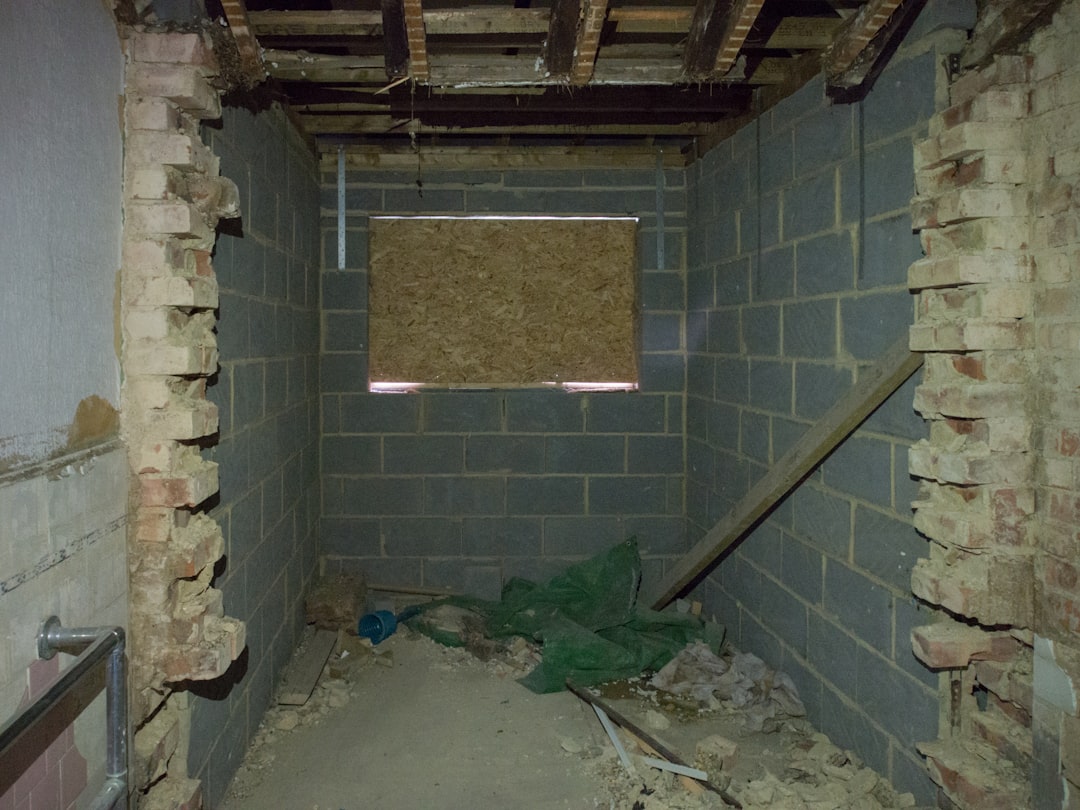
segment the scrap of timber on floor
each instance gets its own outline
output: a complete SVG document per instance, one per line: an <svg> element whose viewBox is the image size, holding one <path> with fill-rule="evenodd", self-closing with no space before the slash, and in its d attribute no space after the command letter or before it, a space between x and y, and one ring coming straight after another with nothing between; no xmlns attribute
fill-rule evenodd
<svg viewBox="0 0 1080 810"><path fill-rule="evenodd" d="M727 133L823 70L845 100L864 94L926 0L806 0L800 3L765 0L698 0L664 4L630 0L544 0L522 3L488 0L387 0L346 3L327 0L219 0L223 16L234 33L242 71L251 78L269 75L274 92L286 99L307 133L329 144L476 146L470 139L493 137L499 146L551 144L666 147L687 153L695 138Z"/></svg>

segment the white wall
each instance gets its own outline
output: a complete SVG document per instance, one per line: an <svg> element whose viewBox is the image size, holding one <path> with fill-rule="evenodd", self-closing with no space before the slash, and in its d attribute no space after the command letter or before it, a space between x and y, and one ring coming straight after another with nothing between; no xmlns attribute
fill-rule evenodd
<svg viewBox="0 0 1080 810"><path fill-rule="evenodd" d="M114 302L120 259L121 211L121 130L118 101L122 93L123 57L114 21L103 0L0 0L0 245L0 723L14 713L27 687L27 668L36 657L35 638L38 622L55 612L67 627L127 623L125 547L127 464L115 427L76 449L68 437L79 403L90 398L119 406L119 366L114 341ZM92 776L104 766L103 722L94 706L76 726L76 739Z"/></svg>

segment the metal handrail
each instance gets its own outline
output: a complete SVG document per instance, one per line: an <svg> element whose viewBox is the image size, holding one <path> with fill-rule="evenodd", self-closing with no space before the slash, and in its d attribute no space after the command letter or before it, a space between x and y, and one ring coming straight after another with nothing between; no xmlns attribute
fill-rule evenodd
<svg viewBox="0 0 1080 810"><path fill-rule="evenodd" d="M26 738L28 734L50 715L59 702L104 661L106 669L106 715L107 727L106 782L90 805L93 810L111 810L118 807L127 807L127 751L128 729L126 683L125 635L122 627L80 628L63 628L57 616L49 616L40 627L37 639L38 658L49 660L59 651L78 656L72 665L59 674L39 697L0 729L0 758Z"/></svg>

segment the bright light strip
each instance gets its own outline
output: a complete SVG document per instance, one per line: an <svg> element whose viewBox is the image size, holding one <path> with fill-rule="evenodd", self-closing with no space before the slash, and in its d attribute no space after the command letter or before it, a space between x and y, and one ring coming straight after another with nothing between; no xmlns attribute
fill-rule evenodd
<svg viewBox="0 0 1080 810"><path fill-rule="evenodd" d="M479 384L473 386L465 385L450 385L413 382L374 382L369 384L369 391L373 393L407 393L425 389L442 389L454 391L485 390L508 390L506 386L491 386ZM638 391L638 384L633 382L545 382L535 385L514 386L514 390L549 387L563 389L569 392Z"/></svg>
<svg viewBox="0 0 1080 810"><path fill-rule="evenodd" d="M586 216L524 215L478 215L453 216L449 215L430 215L408 216L395 215L385 216L372 216L368 219L379 220L518 220L541 221L630 221L637 222L640 217L630 216L621 217L609 216Z"/></svg>

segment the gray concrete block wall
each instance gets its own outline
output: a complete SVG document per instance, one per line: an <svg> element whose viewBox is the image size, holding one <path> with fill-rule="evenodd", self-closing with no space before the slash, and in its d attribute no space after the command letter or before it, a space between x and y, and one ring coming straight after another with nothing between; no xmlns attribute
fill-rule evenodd
<svg viewBox="0 0 1080 810"><path fill-rule="evenodd" d="M913 192L912 143L925 132L942 76L942 55L906 43L862 104L830 106L819 78L706 155L687 171L690 206L687 322L708 322L709 341L688 344L687 473L688 534L692 543L711 527L851 385L860 370L880 356L913 323L913 301L906 287L908 265L921 254L907 208ZM910 594L909 577L916 558L927 553L926 542L912 527L914 487L906 471L907 448L926 430L912 409L912 383L908 383L842 445L725 558L696 592L728 628L733 642L792 674L815 725L928 805L935 797L914 744L938 736L939 679L913 659L909 629L933 618Z"/></svg>
<svg viewBox="0 0 1080 810"><path fill-rule="evenodd" d="M219 464L220 490L212 513L222 525L226 543L224 565L215 583L223 590L227 613L247 622L247 649L226 675L212 684L194 684L189 769L203 781L207 806L217 806L267 708L304 627L303 595L316 570L319 515L319 255L318 176L316 158L277 108L254 115L243 110L225 109L221 128L207 130L209 144L220 159L221 173L239 186L242 221L222 224L212 261L221 292L217 334L221 368L208 386L208 397L220 408L220 441L205 454Z"/></svg>
<svg viewBox="0 0 1080 810"><path fill-rule="evenodd" d="M513 575L542 579L633 534L638 537L648 578L658 577L663 562L685 551L683 420L685 377L685 292L686 190L683 170L663 170L663 227L658 227L657 171L644 169L459 171L424 170L419 187L415 173L406 171L348 171L346 178L346 269L337 270L337 174L324 173L321 193L323 224L322 450L323 512L321 549L328 571L359 569L377 583L443 587L496 599L504 581ZM540 390L430 391L414 394L367 393L367 232L369 216L384 214L614 215L638 217L642 343L640 391L628 393L570 393ZM665 266L657 264L661 239Z"/></svg>

